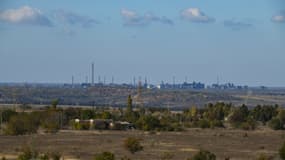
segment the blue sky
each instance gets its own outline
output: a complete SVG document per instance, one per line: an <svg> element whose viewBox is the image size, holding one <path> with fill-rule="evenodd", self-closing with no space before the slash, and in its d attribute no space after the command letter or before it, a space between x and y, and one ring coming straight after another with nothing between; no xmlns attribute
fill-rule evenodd
<svg viewBox="0 0 285 160"><path fill-rule="evenodd" d="M186 75L189 81L201 81L208 84L216 82L218 75L221 82L233 82L239 84L255 86L261 85L274 86L285 86L284 62L285 58L285 0L181 0L177 1L169 0L109 0L101 1L97 0L83 1L67 0L63 1L37 0L0 0L0 82L70 82L72 74L77 82L84 82L87 75L90 80L91 62L95 63L95 76L106 77L107 83L114 75L116 83L130 82L133 76L147 77L153 83L158 83L162 80L171 82L174 75L177 82L183 82Z"/></svg>

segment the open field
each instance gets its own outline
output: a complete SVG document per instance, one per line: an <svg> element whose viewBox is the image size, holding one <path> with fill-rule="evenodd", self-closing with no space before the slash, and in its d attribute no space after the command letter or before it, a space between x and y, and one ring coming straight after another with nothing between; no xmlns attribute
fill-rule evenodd
<svg viewBox="0 0 285 160"><path fill-rule="evenodd" d="M81 106L107 106L120 107L125 106L128 95L132 95L134 98L134 103L137 104L137 89L132 88L100 86L85 88L68 88L52 87L6 86L0 86L0 104L37 104L48 105L54 99L60 99L60 105ZM209 102L214 103L220 101L227 103L232 103L236 105L246 104L250 107L253 107L259 104L269 104L267 105L278 104L281 106L285 106L285 89L283 88L260 89L256 88L248 88L250 89L220 90L211 89L193 90L189 89L185 90L159 90L155 89L151 90L147 89L143 89L140 98L145 107L169 107L175 109L187 108L194 106L202 107Z"/></svg>
<svg viewBox="0 0 285 160"><path fill-rule="evenodd" d="M139 160L154 160L161 159L161 155L162 155L168 152L174 154L173 159L182 160L189 158L199 149L206 149L216 154L218 159L224 159L229 156L231 160L239 160L254 159L258 154L263 153L277 157L277 152L285 138L285 132L279 131L274 131L266 129L258 129L254 131L246 131L226 129L190 129L183 132L168 132L150 133L139 131L62 131L56 134L41 134L21 136L0 136L0 155L6 155L7 158L16 158L20 148L26 144L29 144L38 150L43 152L52 151L59 151L64 154L65 159L91 159L97 153L104 151L109 151L115 153L117 160L126 155L128 158ZM138 137L143 139L144 150L133 155L132 155L123 148L123 140L128 137ZM249 136L244 136L246 134Z"/></svg>

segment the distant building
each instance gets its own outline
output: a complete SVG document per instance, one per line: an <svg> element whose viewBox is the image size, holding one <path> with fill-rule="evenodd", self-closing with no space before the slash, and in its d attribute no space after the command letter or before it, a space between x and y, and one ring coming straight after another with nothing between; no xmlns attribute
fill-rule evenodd
<svg viewBox="0 0 285 160"><path fill-rule="evenodd" d="M132 123L124 121L114 121L111 119L92 119L86 120L74 119L75 126L77 126L79 125L83 127L76 127L73 129L91 129L108 130L126 130L135 129L135 127Z"/></svg>
<svg viewBox="0 0 285 160"><path fill-rule="evenodd" d="M200 82L195 82L195 81L191 83L189 83L185 82L181 84L173 84L165 83L167 84L162 83L156 87L159 89L203 89L205 88L205 84L204 84Z"/></svg>
<svg viewBox="0 0 285 160"><path fill-rule="evenodd" d="M207 88L212 89L220 89L224 90L229 89L246 89L249 87L247 86L239 86L241 85L236 86L235 84L231 83L226 83L224 84L212 84L212 85L207 87Z"/></svg>

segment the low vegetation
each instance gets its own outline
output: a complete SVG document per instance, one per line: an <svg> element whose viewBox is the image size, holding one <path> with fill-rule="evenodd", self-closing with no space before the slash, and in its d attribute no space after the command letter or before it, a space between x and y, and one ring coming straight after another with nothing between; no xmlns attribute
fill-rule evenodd
<svg viewBox="0 0 285 160"><path fill-rule="evenodd" d="M279 150L279 154L281 159L284 160L285 160L285 141Z"/></svg>
<svg viewBox="0 0 285 160"><path fill-rule="evenodd" d="M106 120L114 122L118 121L120 122L125 121L130 123L137 129L145 131L182 131L186 128L224 128L226 124L230 124L230 127L247 130L254 130L260 122L261 125L266 125L275 130L283 130L285 126L285 110L277 105L259 105L251 109L249 109L246 105L238 106L234 106L230 104L219 102L215 104L209 103L203 108L192 107L181 112L172 112L163 108L147 108L137 107L134 109L132 102L132 97L128 95L127 105L126 109L111 110L102 108L94 108L90 109L78 108L67 108L65 109L56 107L60 101L56 100L52 101L51 105L42 110L33 110L30 112L19 112L9 109L5 109L1 111L2 115L2 121L5 125L4 130L6 134L13 135L34 134L40 129L48 133L55 133L62 128L69 129L89 130L90 129L110 129L109 125L102 122L102 123L91 126L91 123L75 123L74 119L86 120L95 119ZM117 129L127 129L123 128L117 127Z"/></svg>
<svg viewBox="0 0 285 160"><path fill-rule="evenodd" d="M113 153L109 152L105 152L97 154L94 156L94 160L115 160L115 155Z"/></svg>
<svg viewBox="0 0 285 160"><path fill-rule="evenodd" d="M136 138L132 137L130 137L124 140L124 148L128 150L129 152L133 154L135 153L143 150L143 146L141 144L141 139Z"/></svg>
<svg viewBox="0 0 285 160"><path fill-rule="evenodd" d="M200 150L199 152L195 154L192 158L188 159L189 160L216 160L216 155L210 152L211 151L204 150Z"/></svg>
<svg viewBox="0 0 285 160"><path fill-rule="evenodd" d="M58 152L42 153L38 152L37 150L33 149L29 146L26 146L21 149L22 153L18 155L18 160L60 160L61 158L61 154Z"/></svg>

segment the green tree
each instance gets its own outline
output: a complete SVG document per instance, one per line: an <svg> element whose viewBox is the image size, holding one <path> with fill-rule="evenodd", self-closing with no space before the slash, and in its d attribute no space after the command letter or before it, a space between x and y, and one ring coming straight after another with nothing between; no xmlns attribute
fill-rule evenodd
<svg viewBox="0 0 285 160"><path fill-rule="evenodd" d="M54 99L53 101L52 99L51 105L53 109L57 109L57 105L59 104L59 99Z"/></svg>
<svg viewBox="0 0 285 160"><path fill-rule="evenodd" d="M277 116L279 119L282 125L284 125L285 123L285 110L284 109L280 109Z"/></svg>
<svg viewBox="0 0 285 160"><path fill-rule="evenodd" d="M133 110L132 102L132 98L130 94L128 97L127 104L127 113L131 113Z"/></svg>
<svg viewBox="0 0 285 160"><path fill-rule="evenodd" d="M85 119L90 119L94 118L95 115L93 110L89 109L85 109L81 111L81 118L87 120Z"/></svg>
<svg viewBox="0 0 285 160"><path fill-rule="evenodd" d="M106 111L105 111L101 114L101 118L104 119L112 119L112 114L110 112Z"/></svg>
<svg viewBox="0 0 285 160"><path fill-rule="evenodd" d="M277 115L278 112L277 111L278 105L273 106L269 105L271 106L264 105L264 106L257 105L251 112L251 114L255 120L260 121L264 124L270 120Z"/></svg>
<svg viewBox="0 0 285 160"><path fill-rule="evenodd" d="M194 106L192 107L191 108L191 117L196 117L198 113L197 109L198 108Z"/></svg>
<svg viewBox="0 0 285 160"><path fill-rule="evenodd" d="M229 120L230 124L234 127L239 128L242 123L247 121L248 117L248 110L246 106L244 104L243 106L233 109L233 110L229 116Z"/></svg>
<svg viewBox="0 0 285 160"><path fill-rule="evenodd" d="M249 114L249 109L248 108L244 103L239 109L244 116L247 117Z"/></svg>
<svg viewBox="0 0 285 160"><path fill-rule="evenodd" d="M269 126L269 127L275 130L279 130L284 129L285 121L285 110L281 109L280 109L277 116L271 119L271 122L270 120L268 124Z"/></svg>
<svg viewBox="0 0 285 160"><path fill-rule="evenodd" d="M159 119L151 115L144 115L146 116L141 116L137 122L136 123L137 127L143 130L147 131L156 130L154 129L159 129L161 127Z"/></svg>

